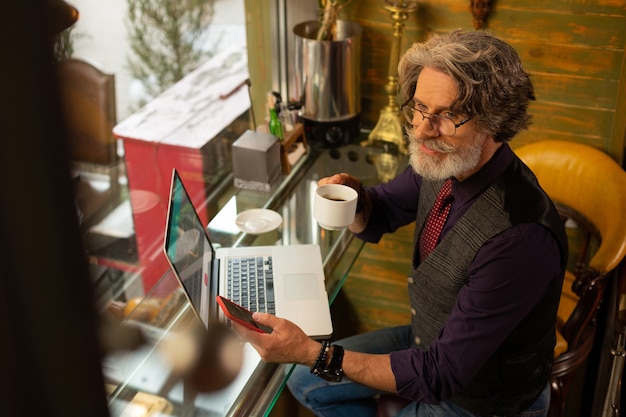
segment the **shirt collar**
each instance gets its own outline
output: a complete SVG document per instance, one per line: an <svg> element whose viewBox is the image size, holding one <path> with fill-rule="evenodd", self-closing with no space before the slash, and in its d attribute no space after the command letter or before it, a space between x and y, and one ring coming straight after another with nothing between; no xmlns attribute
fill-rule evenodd
<svg viewBox="0 0 626 417"><path fill-rule="evenodd" d="M513 152L507 143L503 143L496 151L490 160L477 172L465 180L459 183L454 177L452 187L455 204L462 204L475 198L486 188L500 176L513 160Z"/></svg>

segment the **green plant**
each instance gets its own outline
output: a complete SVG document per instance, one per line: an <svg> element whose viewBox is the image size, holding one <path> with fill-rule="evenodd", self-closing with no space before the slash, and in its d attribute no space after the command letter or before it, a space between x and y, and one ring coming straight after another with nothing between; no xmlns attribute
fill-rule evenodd
<svg viewBox="0 0 626 417"><path fill-rule="evenodd" d="M316 40L335 40L337 32L337 22L339 10L352 0L318 0L320 12L320 25Z"/></svg>
<svg viewBox="0 0 626 417"><path fill-rule="evenodd" d="M55 61L58 62L62 60L71 58L74 53L74 42L82 36L77 34L73 31L75 26L71 26L68 28L61 32L54 37L53 52Z"/></svg>
<svg viewBox="0 0 626 417"><path fill-rule="evenodd" d="M134 56L128 59L130 72L137 79L141 81L149 95L155 96L178 81L195 68L205 59L211 56L211 51L202 50L199 40L209 26L214 14L214 4L216 0L128 0L128 22L130 46Z"/></svg>

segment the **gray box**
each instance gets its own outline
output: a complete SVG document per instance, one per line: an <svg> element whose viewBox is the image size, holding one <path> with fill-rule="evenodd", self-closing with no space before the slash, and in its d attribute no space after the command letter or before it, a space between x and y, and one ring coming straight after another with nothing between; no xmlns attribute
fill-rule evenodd
<svg viewBox="0 0 626 417"><path fill-rule="evenodd" d="M248 130L232 144L232 148L234 183L234 187L240 188L265 191L269 191L274 183L279 179L282 172L282 168L280 156L280 142L274 135Z"/></svg>

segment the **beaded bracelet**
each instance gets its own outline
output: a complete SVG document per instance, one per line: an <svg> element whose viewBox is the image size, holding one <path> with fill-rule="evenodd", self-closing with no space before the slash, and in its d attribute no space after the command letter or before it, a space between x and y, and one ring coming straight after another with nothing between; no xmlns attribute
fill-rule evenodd
<svg viewBox="0 0 626 417"><path fill-rule="evenodd" d="M328 353L330 349L330 342L326 340L322 342L322 345L319 354L312 366L310 372L317 375L324 369Z"/></svg>

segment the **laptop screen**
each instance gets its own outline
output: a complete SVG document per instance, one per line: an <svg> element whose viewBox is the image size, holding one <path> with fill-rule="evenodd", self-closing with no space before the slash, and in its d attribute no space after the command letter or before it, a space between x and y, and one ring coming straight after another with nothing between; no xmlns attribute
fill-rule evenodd
<svg viewBox="0 0 626 417"><path fill-rule="evenodd" d="M185 291L195 311L207 326L210 317L215 317L217 305L214 301L217 294L217 279L212 279L212 267L214 256L214 251L203 226L177 171L173 171L166 230L164 242L166 255Z"/></svg>

